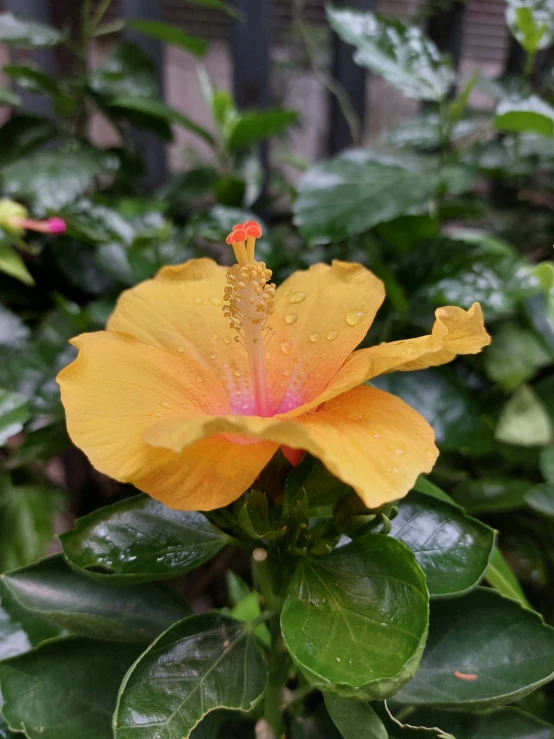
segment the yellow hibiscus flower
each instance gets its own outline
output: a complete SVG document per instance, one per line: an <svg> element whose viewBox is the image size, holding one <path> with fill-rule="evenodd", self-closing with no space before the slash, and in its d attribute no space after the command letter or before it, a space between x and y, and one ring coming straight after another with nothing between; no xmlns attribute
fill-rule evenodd
<svg viewBox="0 0 554 739"><path fill-rule="evenodd" d="M129 482L171 508L209 510L229 504L249 488L280 446L290 459L303 450L320 459L333 475L352 487L370 509L406 495L420 473L430 472L438 455L432 429L426 420L398 397L363 384L382 373L435 366L451 361L458 354L478 353L490 340L477 302L467 311L457 307L438 308L431 334L354 351L365 336L385 296L383 282L360 264L337 261L294 273L276 290L266 265L254 259L255 242L262 232L253 221L236 226L227 239L238 261L229 269L205 258L163 268L154 278L122 293L105 331L81 335L71 341L79 350L78 358L58 375L70 436L98 470L120 481Z"/></svg>

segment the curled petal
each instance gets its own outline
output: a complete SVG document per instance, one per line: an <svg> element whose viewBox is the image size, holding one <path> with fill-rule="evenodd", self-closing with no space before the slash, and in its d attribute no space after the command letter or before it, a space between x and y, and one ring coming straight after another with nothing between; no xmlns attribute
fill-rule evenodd
<svg viewBox="0 0 554 739"><path fill-rule="evenodd" d="M482 311L479 303L474 303L468 311L458 307L450 306L437 309L435 313L436 318L431 334L414 339L385 343L354 352L332 378L320 395L301 406L294 409L287 415L294 416L304 413L379 375L395 371L410 371L444 364L451 361L459 354L472 354L477 353L490 343L490 337L485 329Z"/></svg>
<svg viewBox="0 0 554 739"><path fill-rule="evenodd" d="M200 439L220 434L235 434L252 439L268 441L294 449L305 450L319 458L334 475L347 484L352 486L367 506L373 508L404 496L412 487L419 474L430 472L438 455L434 442L434 432L426 420L398 397L364 385L333 401L316 413L292 419L234 416L189 419L169 418L153 423L144 433L143 438L148 444L178 453Z"/></svg>

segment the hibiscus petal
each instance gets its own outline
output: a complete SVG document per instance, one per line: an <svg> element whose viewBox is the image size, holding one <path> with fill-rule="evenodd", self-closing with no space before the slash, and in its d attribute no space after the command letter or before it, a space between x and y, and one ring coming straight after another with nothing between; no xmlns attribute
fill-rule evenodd
<svg viewBox="0 0 554 739"><path fill-rule="evenodd" d="M276 291L275 313L284 319L294 357L294 364L287 391L278 411L285 412L314 398L321 392L348 356L364 338L385 296L383 284L375 275L359 264L334 261L332 265L316 264L305 271L294 272ZM282 352L289 352L289 344L280 345ZM273 341L272 352L278 341Z"/></svg>
<svg viewBox="0 0 554 739"><path fill-rule="evenodd" d="M107 326L108 330L132 335L144 342L190 358L212 369L225 387L233 412L254 413L254 408L251 390L248 358L245 349L234 341L236 334L229 326L229 320L224 317L222 308L227 269L210 259L194 259L181 265L165 267L154 277L122 293ZM278 357L279 362L267 361L267 374L272 406L277 408L285 391L286 372L290 375L293 357L277 351L285 339L284 329L276 316L271 322L275 334L272 340L272 349Z"/></svg>
<svg viewBox="0 0 554 739"><path fill-rule="evenodd" d="M403 496L412 488L419 474L430 472L438 456L433 430L425 419L398 397L363 385L330 402L322 410L295 419L247 417L168 418L153 424L144 433L144 440L151 445L179 452L198 439L214 434L235 433L254 439L261 439L296 449L303 449L319 458L336 477L352 486L368 507L374 508Z"/></svg>
<svg viewBox="0 0 554 739"><path fill-rule="evenodd" d="M472 354L480 352L484 346L490 344L490 337L485 329L482 310L477 302L467 311L458 307L448 306L437 309L435 313L436 318L431 334L414 339L385 343L354 352L333 377L321 394L303 405L289 412L286 416L297 416L319 406L320 404L340 395L377 376L394 371L410 371L444 364L451 361L459 354Z"/></svg>

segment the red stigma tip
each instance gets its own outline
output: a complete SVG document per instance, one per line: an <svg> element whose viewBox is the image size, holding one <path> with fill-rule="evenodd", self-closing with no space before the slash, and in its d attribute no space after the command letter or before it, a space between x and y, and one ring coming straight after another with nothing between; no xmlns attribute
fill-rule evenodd
<svg viewBox="0 0 554 739"><path fill-rule="evenodd" d="M257 238L255 239L260 238L262 234L262 230L259 224L253 221L249 221L244 224L244 228L246 232L249 237Z"/></svg>
<svg viewBox="0 0 554 739"><path fill-rule="evenodd" d="M240 228L232 231L229 235L226 240L227 243L230 244L246 241L246 235L245 231Z"/></svg>

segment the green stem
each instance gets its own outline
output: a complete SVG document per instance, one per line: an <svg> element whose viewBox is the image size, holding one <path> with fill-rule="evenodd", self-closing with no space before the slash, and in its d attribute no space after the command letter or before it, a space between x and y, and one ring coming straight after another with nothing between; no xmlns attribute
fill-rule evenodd
<svg viewBox="0 0 554 739"><path fill-rule="evenodd" d="M272 629L273 644L268 659L268 666L269 678L264 700L264 715L265 719L277 738L284 737L284 698L283 691L286 684L290 668L290 658L280 634L279 617L273 618L276 628Z"/></svg>
<svg viewBox="0 0 554 739"><path fill-rule="evenodd" d="M524 73L526 77L531 77L534 71L536 55L536 52L531 52L527 55L524 67Z"/></svg>
<svg viewBox="0 0 554 739"><path fill-rule="evenodd" d="M281 611L281 601L275 593L273 588L271 575L269 569L267 561L267 551L261 547L254 550L252 557L252 565L255 578L267 608L278 613Z"/></svg>

